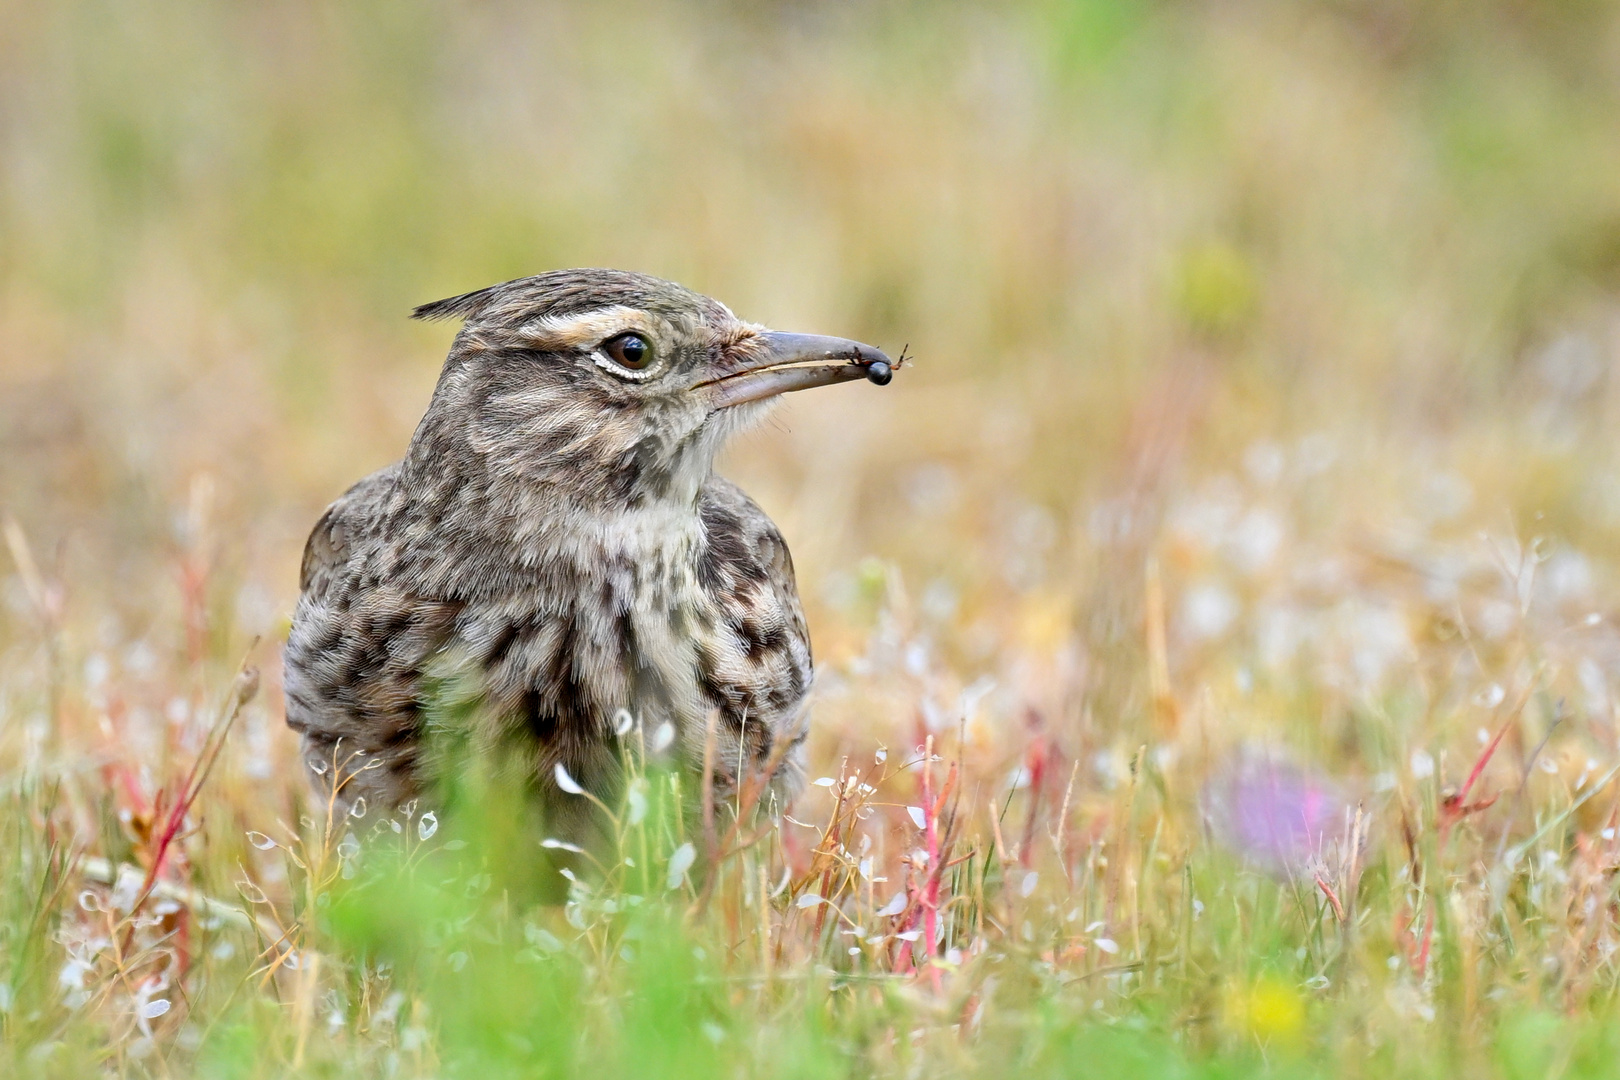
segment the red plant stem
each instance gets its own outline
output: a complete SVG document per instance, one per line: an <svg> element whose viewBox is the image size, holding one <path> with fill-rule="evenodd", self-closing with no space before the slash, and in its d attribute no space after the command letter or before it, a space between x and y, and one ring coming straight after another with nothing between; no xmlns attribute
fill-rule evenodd
<svg viewBox="0 0 1620 1080"><path fill-rule="evenodd" d="M1459 803L1465 802L1470 790L1491 759L1515 718L1510 716L1505 722L1481 754L1459 792L1457 797Z"/></svg>
<svg viewBox="0 0 1620 1080"><path fill-rule="evenodd" d="M922 798L925 821L925 842L928 859L928 874L923 891L922 903L924 916L924 930L926 951L932 957L937 940L938 901L939 887L939 843L937 823L937 811L932 788L932 761L933 739L930 735L925 743ZM931 968L936 984L938 980L937 968Z"/></svg>
<svg viewBox="0 0 1620 1080"><path fill-rule="evenodd" d="M1494 737L1483 750L1459 791L1453 796L1442 801L1438 814L1438 834L1443 842L1452 826L1470 814L1486 808L1496 801L1494 796L1471 806L1466 802L1469 792L1482 774L1514 720L1512 715L1503 724Z"/></svg>
<svg viewBox="0 0 1620 1080"><path fill-rule="evenodd" d="M827 832L820 847L830 853L837 851L840 843L842 818L846 800L849 794L844 769L841 765L837 788L837 795L833 815ZM823 873L819 887L819 894L823 897L830 897L833 878L833 865L830 861ZM827 904L817 905L815 921L815 930L816 940L820 941L825 923Z"/></svg>
<svg viewBox="0 0 1620 1080"><path fill-rule="evenodd" d="M935 793L932 774L933 739L930 735L925 741L922 777L921 807L924 819L924 842L926 861L920 886L908 881L907 890L911 899L897 929L896 934L908 933L915 925L919 914L923 920L924 952L931 957L936 952L939 935L939 908L943 874L948 862L947 838L941 835L940 814L955 787L958 767L953 763L943 788ZM913 968L915 946L902 950L894 967L897 974L906 974ZM937 965L929 964L930 981L937 993L941 988L941 973Z"/></svg>
<svg viewBox="0 0 1620 1080"><path fill-rule="evenodd" d="M1415 966L1415 972L1420 979L1425 977L1436 919L1435 914L1431 909L1428 915L1421 946Z"/></svg>
<svg viewBox="0 0 1620 1080"><path fill-rule="evenodd" d="M1334 912L1336 919L1342 924L1345 920L1344 910L1335 892L1319 874L1315 878L1315 883L1329 902Z"/></svg>
<svg viewBox="0 0 1620 1080"><path fill-rule="evenodd" d="M205 741L202 751L193 762L182 783L177 797L164 819L143 884L131 908L131 916L139 912L154 888L171 847L183 828L187 816L198 797L220 754L226 737L242 709L257 692L259 676L257 669L243 665L234 683L232 699L225 712ZM153 817L163 816L167 793L161 788L153 802ZM124 947L126 951L134 933L133 920L125 934Z"/></svg>

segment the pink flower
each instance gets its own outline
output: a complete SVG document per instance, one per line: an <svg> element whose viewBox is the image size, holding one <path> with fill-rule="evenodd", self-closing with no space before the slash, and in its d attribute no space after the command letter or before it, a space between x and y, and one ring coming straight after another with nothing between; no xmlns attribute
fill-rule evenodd
<svg viewBox="0 0 1620 1080"><path fill-rule="evenodd" d="M1340 826L1345 810L1345 802L1328 782L1294 765L1278 760L1269 753L1246 754L1235 763L1226 780L1212 782L1207 801L1209 816L1217 834L1232 850L1270 871L1280 873L1299 867L1307 860L1320 854L1325 831Z"/></svg>

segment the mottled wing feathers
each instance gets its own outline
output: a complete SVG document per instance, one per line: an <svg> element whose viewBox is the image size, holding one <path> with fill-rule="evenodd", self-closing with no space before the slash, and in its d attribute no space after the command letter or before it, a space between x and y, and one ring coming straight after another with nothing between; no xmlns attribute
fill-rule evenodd
<svg viewBox="0 0 1620 1080"><path fill-rule="evenodd" d="M424 660L444 640L452 616L442 604L425 603L393 586L366 583L377 551L372 541L386 528L385 515L398 472L397 464L366 477L327 508L307 540L301 571L302 593L284 655L286 719L290 727L304 735L305 759L327 790L341 773L345 787L341 794L345 804L369 796L373 803L392 803L409 787L419 706L419 675ZM374 759L377 765L363 773L359 770Z"/></svg>
<svg viewBox="0 0 1620 1080"><path fill-rule="evenodd" d="M699 510L708 546L699 568L700 582L711 591L750 655L780 645L789 637L798 639L808 656L808 638L799 601L792 562L786 543L774 523L740 488L723 478L713 477L704 488Z"/></svg>
<svg viewBox="0 0 1620 1080"><path fill-rule="evenodd" d="M306 542L300 570L300 591L324 593L329 586L333 571L347 562L348 551L340 502L329 506L317 522Z"/></svg>
<svg viewBox="0 0 1620 1080"><path fill-rule="evenodd" d="M787 739L792 746L802 742L806 726L805 704L813 671L809 637L797 591L791 556L778 528L743 491L730 482L715 476L705 487L699 509L708 545L699 566L699 582L715 600L725 624L723 641L731 648L711 647L705 650L706 669L702 672L704 687L732 724L741 729L754 756L768 758L778 740ZM784 763L783 789L796 788L797 755Z"/></svg>
<svg viewBox="0 0 1620 1080"><path fill-rule="evenodd" d="M336 572L348 562L354 540L374 530L387 495L392 488L400 467L397 463L360 480L329 506L315 525L306 543L300 571L300 591L305 594L325 595Z"/></svg>

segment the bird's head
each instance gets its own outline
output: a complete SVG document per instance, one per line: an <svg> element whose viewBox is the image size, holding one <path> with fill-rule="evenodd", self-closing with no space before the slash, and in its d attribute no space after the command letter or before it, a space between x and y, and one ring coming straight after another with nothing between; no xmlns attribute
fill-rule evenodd
<svg viewBox="0 0 1620 1080"><path fill-rule="evenodd" d="M412 458L425 468L467 454L505 481L565 487L573 498L632 506L650 499L693 499L726 437L760 416L781 393L866 378L886 384L895 364L879 349L847 339L773 331L738 319L723 304L668 281L622 270L556 270L418 307L417 318L464 320L412 449Z"/></svg>

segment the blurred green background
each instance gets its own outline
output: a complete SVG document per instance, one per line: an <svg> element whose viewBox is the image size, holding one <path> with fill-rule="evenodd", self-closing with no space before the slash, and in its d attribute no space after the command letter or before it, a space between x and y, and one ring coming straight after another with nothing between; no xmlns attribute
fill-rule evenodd
<svg viewBox="0 0 1620 1080"><path fill-rule="evenodd" d="M775 428L740 442L728 467L779 515L815 575L871 551L971 590L1004 585L981 551L1065 551L1107 495L1152 486L1187 462L1229 466L1251 442L1328 429L1397 456L1478 435L1510 499L1526 465L1496 420L1547 389L1531 361L1573 332L1608 367L1620 267L1620 19L1613 4L1058 0L1024 3L34 3L0 2L0 500L87 590L149 604L139 571L171 542L194 475L212 474L236 569L263 585L258 624L291 601L295 552L318 509L355 477L398 456L430 391L449 331L406 321L410 305L549 267L629 267L681 280L763 323L910 346L918 365L888 392L852 389L792 400ZM1575 371L1599 400L1560 420L1569 437L1608 416L1606 381Z"/></svg>

